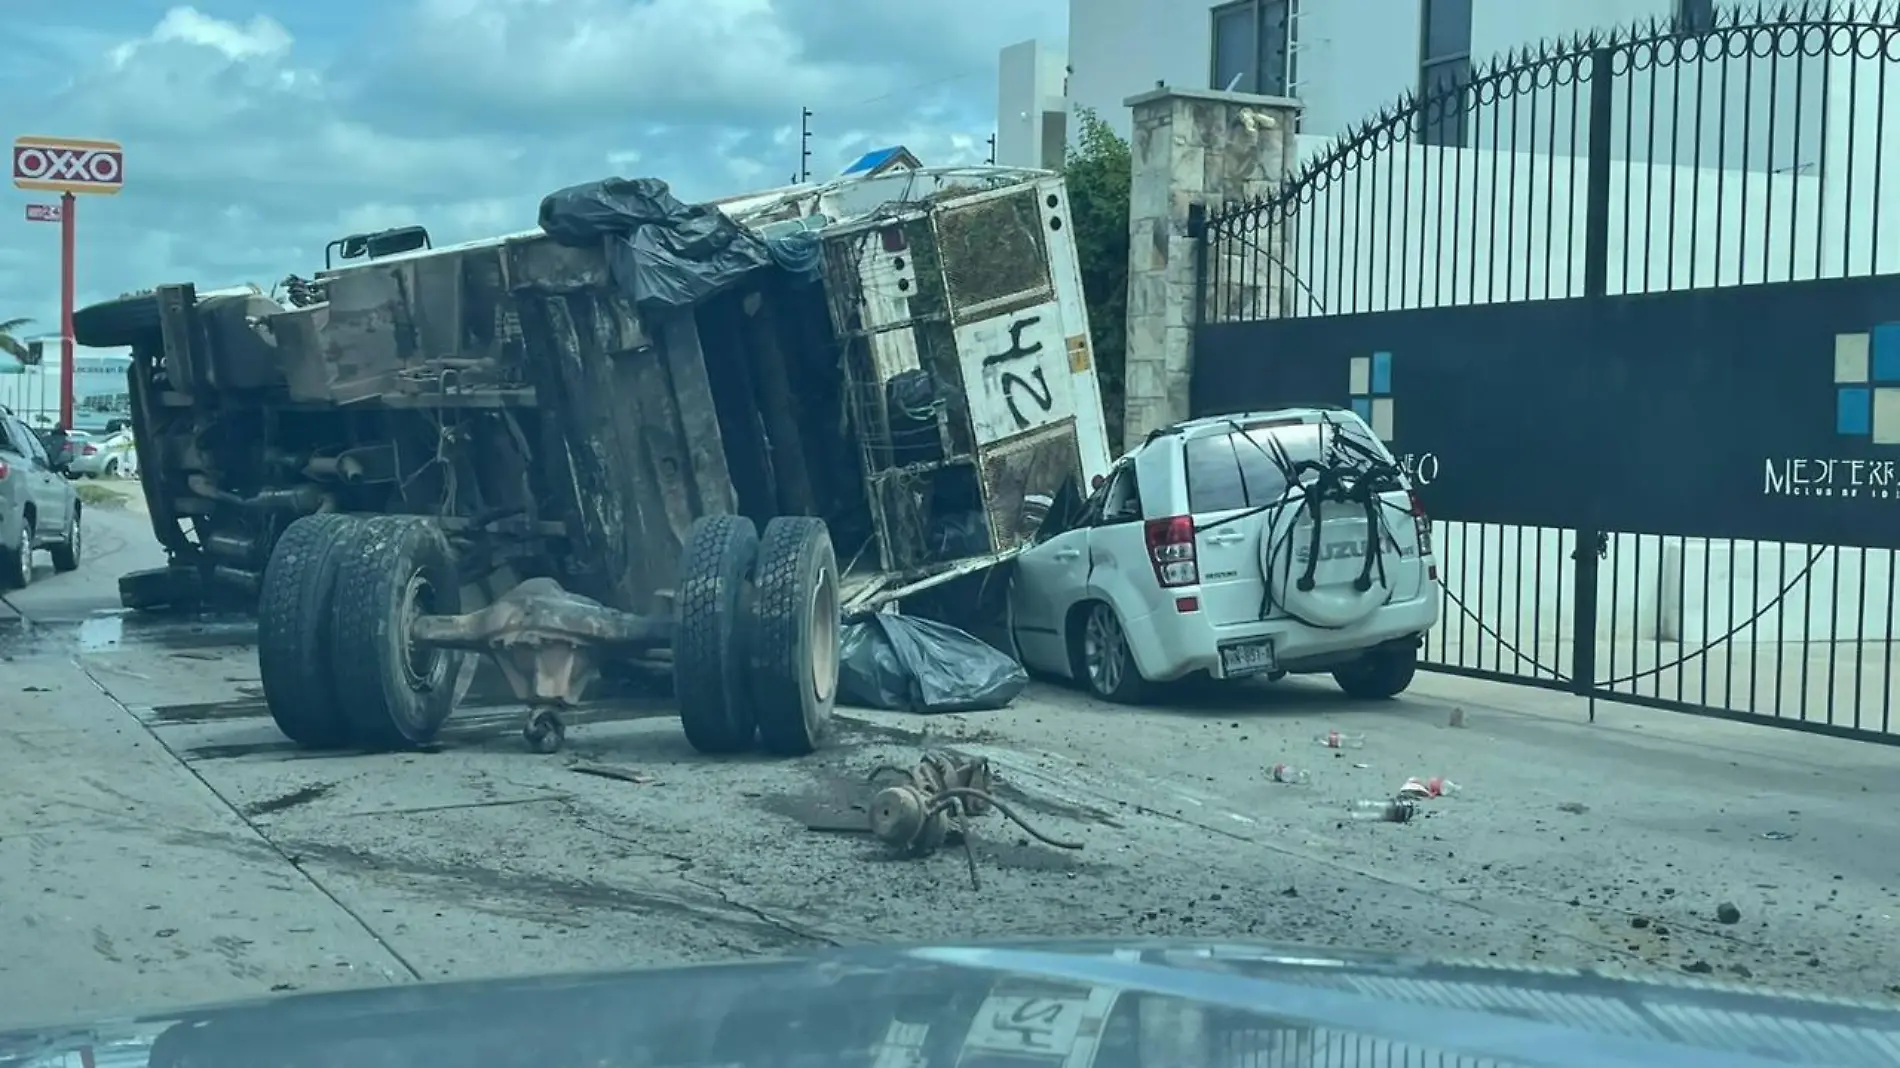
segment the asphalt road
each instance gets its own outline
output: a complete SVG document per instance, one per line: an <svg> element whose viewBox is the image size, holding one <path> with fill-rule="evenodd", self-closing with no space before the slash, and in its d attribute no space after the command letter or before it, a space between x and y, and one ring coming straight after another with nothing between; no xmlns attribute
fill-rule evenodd
<svg viewBox="0 0 1900 1068"><path fill-rule="evenodd" d="M1005 711L927 719L847 710L840 745L806 761L706 760L689 750L663 697L587 711L557 757L523 752L514 709L465 708L434 752L387 756L297 754L276 733L259 698L249 628L239 620L146 621L117 614L114 578L157 558L140 514L96 509L88 518L89 556L77 574L40 578L0 608L0 911L10 935L0 961L0 1026L295 990L730 957L836 943L1067 934L1239 936L1583 967L1692 969L1718 979L1896 998L1890 959L1900 948L1900 835L1881 796L1900 766L1895 749L1602 705L1595 725L1567 698L1437 678L1382 706L1349 701L1318 682L1237 688L1146 711L1112 708L1042 685ZM991 757L1026 816L1048 834L1085 843L1075 854L1044 846L990 817L975 848L983 888L972 892L961 854L895 861L860 835L808 829L860 822L864 775L879 763L909 763L937 744ZM1353 822L1346 810L1415 776L1447 775L1466 788L1410 825ZM1310 767L1310 786L1274 785L1264 770L1279 760ZM1364 749L1324 750L1314 737L1332 729L1366 734ZM580 774L577 764L612 765L638 782Z"/></svg>

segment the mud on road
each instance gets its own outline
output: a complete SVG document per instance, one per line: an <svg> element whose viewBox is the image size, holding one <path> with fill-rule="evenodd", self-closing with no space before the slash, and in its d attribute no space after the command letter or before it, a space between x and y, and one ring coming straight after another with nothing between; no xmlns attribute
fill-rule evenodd
<svg viewBox="0 0 1900 1068"><path fill-rule="evenodd" d="M1878 748L1717 724L1696 735L1663 714L1594 729L1561 714L1460 698L1470 725L1448 729L1444 693L1368 707L1321 687L1267 687L1167 709L1111 708L1041 685L1005 712L929 718L846 711L837 745L803 761L701 758L688 747L664 696L622 699L575 715L568 749L552 758L523 752L515 707L463 708L432 751L397 755L300 754L277 733L260 698L249 623L233 620L144 621L110 611L109 577L85 570L29 588L0 632L14 694L0 749L0 911L20 917L18 951L0 962L0 1001L9 1022L326 987L720 958L838 943L1068 935L1231 936L1533 962L1555 967L1656 967L1784 986L1882 996L1892 979L1879 964L1899 943L1895 832L1866 815L1864 784L1891 781L1893 754ZM940 745L993 760L1011 801L1046 834L1085 843L1078 853L1046 847L991 815L979 826L975 849L983 889L972 892L960 851L909 861L845 827L863 823L867 772ZM1411 774L1451 774L1471 787L1411 826L1357 824L1343 817L1347 803ZM1369 734L1368 749L1335 757L1311 745L1326 724ZM1316 767L1312 788L1273 786L1263 768L1287 757ZM117 517L98 517L92 545L135 544ZM1792 840L1764 840L1764 827L1795 826ZM1733 924L1714 917L1731 900L1743 914Z"/></svg>

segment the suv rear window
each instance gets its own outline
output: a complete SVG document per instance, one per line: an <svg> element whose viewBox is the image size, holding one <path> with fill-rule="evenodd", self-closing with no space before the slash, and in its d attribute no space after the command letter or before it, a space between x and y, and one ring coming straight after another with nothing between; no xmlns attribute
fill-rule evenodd
<svg viewBox="0 0 1900 1068"><path fill-rule="evenodd" d="M1357 421L1342 419L1335 423L1260 423L1242 426L1242 432L1208 435L1187 440L1184 452L1189 508L1195 514L1271 505L1286 493L1287 483L1267 439L1277 442L1291 462L1322 459L1322 444L1334 433L1344 434L1383 458L1390 455Z"/></svg>

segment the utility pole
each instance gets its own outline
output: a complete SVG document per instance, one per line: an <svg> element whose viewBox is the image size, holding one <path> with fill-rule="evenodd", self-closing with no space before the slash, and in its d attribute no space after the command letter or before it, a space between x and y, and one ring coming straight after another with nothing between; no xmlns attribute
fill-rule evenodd
<svg viewBox="0 0 1900 1068"><path fill-rule="evenodd" d="M811 154L809 146L811 134L810 123L814 113L808 108L801 108L801 160L798 172L798 182L803 183L809 181L810 175L809 165Z"/></svg>
<svg viewBox="0 0 1900 1068"><path fill-rule="evenodd" d="M987 138L988 150L988 164L992 165L996 165L996 149L997 137L994 132Z"/></svg>

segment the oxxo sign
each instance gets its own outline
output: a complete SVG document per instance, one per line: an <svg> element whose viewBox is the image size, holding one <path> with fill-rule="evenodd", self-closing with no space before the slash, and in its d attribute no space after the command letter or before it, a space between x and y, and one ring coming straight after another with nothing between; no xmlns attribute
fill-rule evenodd
<svg viewBox="0 0 1900 1068"><path fill-rule="evenodd" d="M72 193L114 194L120 191L124 181L123 148L117 142L28 136L17 139L13 147L13 175L16 188Z"/></svg>

